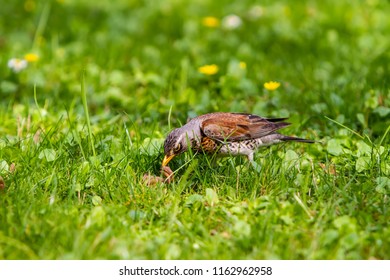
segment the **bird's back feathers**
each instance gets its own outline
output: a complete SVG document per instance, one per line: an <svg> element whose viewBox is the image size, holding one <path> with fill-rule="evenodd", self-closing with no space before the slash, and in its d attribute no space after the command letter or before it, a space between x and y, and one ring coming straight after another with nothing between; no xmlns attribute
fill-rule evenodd
<svg viewBox="0 0 390 280"><path fill-rule="evenodd" d="M236 141L241 141L263 137L291 124L287 122L282 122L287 118L272 118L268 119L254 115L241 113L211 113L199 117L201 125L201 129L206 136L216 140L233 142Z"/></svg>

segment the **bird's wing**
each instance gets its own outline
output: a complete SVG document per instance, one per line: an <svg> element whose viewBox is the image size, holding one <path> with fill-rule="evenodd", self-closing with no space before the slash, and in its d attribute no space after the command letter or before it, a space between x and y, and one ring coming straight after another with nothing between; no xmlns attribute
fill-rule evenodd
<svg viewBox="0 0 390 280"><path fill-rule="evenodd" d="M215 114L210 114L201 122L201 128L204 134L210 138L222 141L238 141L252 139L262 137L271 133L290 124L286 122L281 122L286 118L269 119L263 118L255 115L238 113L217 113Z"/></svg>

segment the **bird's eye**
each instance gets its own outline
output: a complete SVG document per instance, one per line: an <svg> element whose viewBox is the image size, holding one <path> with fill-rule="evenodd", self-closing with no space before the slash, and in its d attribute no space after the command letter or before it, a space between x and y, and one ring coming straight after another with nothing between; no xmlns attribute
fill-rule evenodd
<svg viewBox="0 0 390 280"><path fill-rule="evenodd" d="M181 144L180 143L176 145L174 149L175 152L179 152L177 151L181 150Z"/></svg>

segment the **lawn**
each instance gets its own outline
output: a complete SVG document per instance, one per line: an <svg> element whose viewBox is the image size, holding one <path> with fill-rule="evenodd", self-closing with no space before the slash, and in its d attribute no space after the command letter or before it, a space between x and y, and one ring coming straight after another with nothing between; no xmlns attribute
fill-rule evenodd
<svg viewBox="0 0 390 280"><path fill-rule="evenodd" d="M0 259L390 259L390 221L389 214L390 176L390 2L377 0L277 1L213 1L59 0L55 1L16 0L3 2L0 14ZM174 183L149 185L143 179L145 174L159 175L163 156L163 142L170 130L184 124L188 118L216 111L250 113L267 117L288 117L292 125L281 131L285 134L316 140L315 144L287 143L263 149L256 154L255 161L261 168L255 169L243 158L225 158L214 162L208 157L187 153L174 159L169 165L175 173ZM274 90L263 86L270 81L280 82L280 86Z"/></svg>

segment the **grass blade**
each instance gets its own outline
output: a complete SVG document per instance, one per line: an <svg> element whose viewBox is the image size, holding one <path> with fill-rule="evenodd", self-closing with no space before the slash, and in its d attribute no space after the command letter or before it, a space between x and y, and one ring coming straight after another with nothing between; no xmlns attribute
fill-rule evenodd
<svg viewBox="0 0 390 280"><path fill-rule="evenodd" d="M96 156L95 148L94 147L94 139L92 133L88 108L87 99L87 95L85 89L85 71L84 69L82 75L81 88L81 92L82 100L87 126L89 136L89 140L93 155L94 156Z"/></svg>
<svg viewBox="0 0 390 280"><path fill-rule="evenodd" d="M390 125L389 125L386 130L379 143L379 146L381 146L388 133L390 132Z"/></svg>
<svg viewBox="0 0 390 280"><path fill-rule="evenodd" d="M349 131L362 139L367 138L363 136L356 132L350 128L338 122L337 121L330 118L326 116L324 116L325 118L334 123L348 130Z"/></svg>

